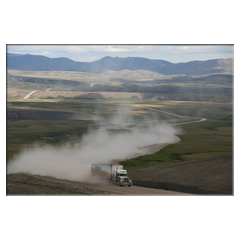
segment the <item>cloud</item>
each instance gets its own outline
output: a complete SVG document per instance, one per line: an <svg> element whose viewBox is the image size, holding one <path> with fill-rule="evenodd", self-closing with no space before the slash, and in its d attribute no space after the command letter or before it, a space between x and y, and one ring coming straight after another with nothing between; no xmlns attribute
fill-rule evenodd
<svg viewBox="0 0 240 240"><path fill-rule="evenodd" d="M49 53L49 51L45 51L41 52L41 55L48 55Z"/></svg>

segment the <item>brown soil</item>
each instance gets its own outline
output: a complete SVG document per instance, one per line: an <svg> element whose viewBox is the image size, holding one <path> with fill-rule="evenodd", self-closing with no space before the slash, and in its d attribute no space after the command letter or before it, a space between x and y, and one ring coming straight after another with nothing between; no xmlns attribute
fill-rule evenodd
<svg viewBox="0 0 240 240"><path fill-rule="evenodd" d="M190 195L188 194L174 191L170 191L158 189L150 188L135 186L129 187L127 186L121 187L110 182L101 180L101 184L99 183L76 182L63 179L57 179L50 177L46 176L30 175L22 173L16 173L7 175L7 195L116 195L131 195L170 195Z"/></svg>
<svg viewBox="0 0 240 240"><path fill-rule="evenodd" d="M97 190L87 187L87 184L84 185L84 183L80 186L76 184L70 182L66 182L56 181L56 179L52 178L45 179L37 176L21 173L14 174L7 174L7 181L6 194L9 195L107 195L111 194L106 191Z"/></svg>
<svg viewBox="0 0 240 240"><path fill-rule="evenodd" d="M30 93L31 93L31 91L25 90L17 90L7 89L7 97L20 97L22 98L26 96Z"/></svg>

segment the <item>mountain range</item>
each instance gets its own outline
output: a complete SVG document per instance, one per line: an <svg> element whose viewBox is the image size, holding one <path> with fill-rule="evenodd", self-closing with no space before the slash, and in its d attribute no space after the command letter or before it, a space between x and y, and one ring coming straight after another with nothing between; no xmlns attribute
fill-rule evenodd
<svg viewBox="0 0 240 240"><path fill-rule="evenodd" d="M98 74L103 73L107 71L116 71L129 70L133 71L140 70L144 70L158 73L166 75L179 74L183 74L191 76L204 75L220 73L232 73L233 69L233 59L217 59L202 61L192 61L184 63L173 63L163 60L155 60L139 57L129 57L125 58L115 57L111 57L107 56L99 60L92 62L79 62L66 58L51 58L39 55L21 54L17 54L7 53L7 69L21 70L30 71L72 71L94 73Z"/></svg>

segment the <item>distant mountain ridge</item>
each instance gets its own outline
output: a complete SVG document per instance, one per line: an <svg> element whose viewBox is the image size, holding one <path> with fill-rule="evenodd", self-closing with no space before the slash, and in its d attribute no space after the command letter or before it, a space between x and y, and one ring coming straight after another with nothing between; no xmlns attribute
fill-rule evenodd
<svg viewBox="0 0 240 240"><path fill-rule="evenodd" d="M163 60L155 60L139 57L126 57L128 58L111 57L107 56L97 61L91 62L79 62L66 58L51 58L40 55L21 54L17 54L7 53L7 69L23 70L28 71L73 71L95 73L99 74L108 71L116 71L129 70L133 71L140 70L144 70L158 73L166 75L179 74L192 75L203 75L219 73L232 73L233 65L233 59L217 59L202 61L193 61L185 63L173 63Z"/></svg>

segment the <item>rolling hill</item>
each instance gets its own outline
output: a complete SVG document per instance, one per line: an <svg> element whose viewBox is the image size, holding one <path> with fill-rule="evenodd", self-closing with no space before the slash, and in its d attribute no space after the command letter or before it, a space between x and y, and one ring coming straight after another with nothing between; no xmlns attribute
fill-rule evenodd
<svg viewBox="0 0 240 240"><path fill-rule="evenodd" d="M193 61L185 63L172 63L167 61L161 60L154 60L145 58L137 57L133 57L121 58L117 57L113 58L108 56L94 62L78 62L71 60L67 58L49 58L44 56L38 55L22 54L15 54L7 53L7 69L21 70L30 71L72 71L94 73L98 74L103 73L107 71L117 71L128 70L132 71L141 70L149 71L165 75L183 74L192 76L213 74L220 73L232 73L233 65L233 59L218 59L203 61Z"/></svg>

